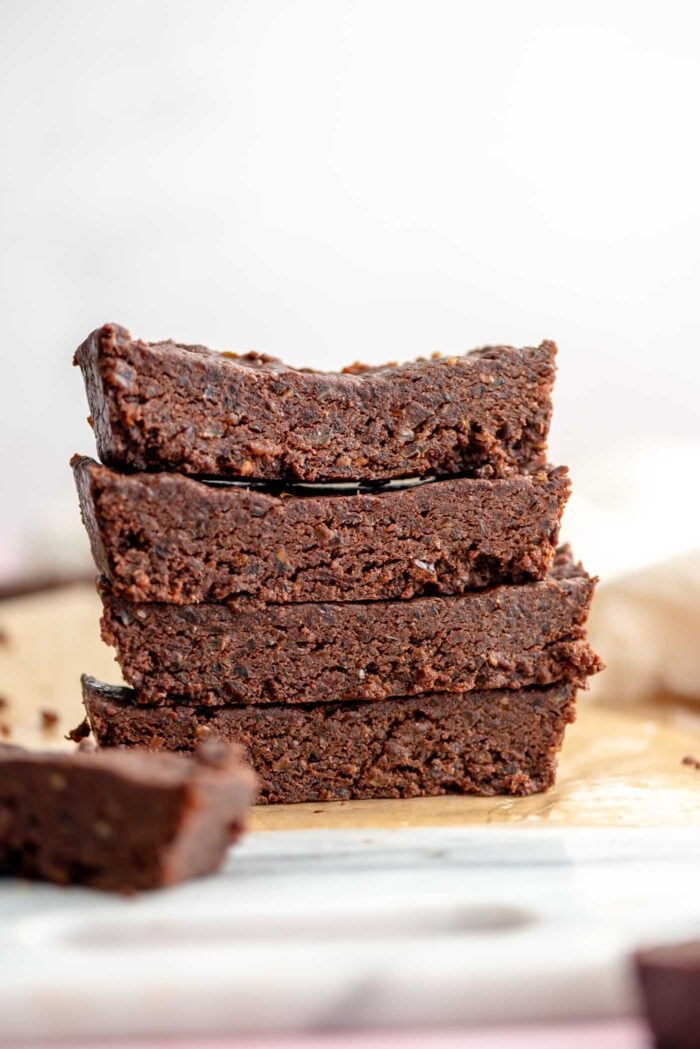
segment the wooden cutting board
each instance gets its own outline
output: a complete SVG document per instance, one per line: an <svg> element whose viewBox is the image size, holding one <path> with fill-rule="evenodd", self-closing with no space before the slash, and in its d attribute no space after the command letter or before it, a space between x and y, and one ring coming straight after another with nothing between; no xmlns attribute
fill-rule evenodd
<svg viewBox="0 0 700 1049"><path fill-rule="evenodd" d="M700 717L670 701L618 708L596 703L585 692L580 697L578 721L569 730L561 758L557 788L535 797L482 799L457 797L257 807L253 818L252 829L285 830L374 827L410 827L500 823L518 825L676 827L700 825L700 769L682 762L686 756L700 757ZM0 603L0 694L7 704L0 712L0 738L30 746L71 747L63 735L82 720L80 673L85 672L114 684L122 680L110 649L99 640L100 603L92 585L81 584ZM59 721L53 728L42 727L42 711L56 712Z"/></svg>

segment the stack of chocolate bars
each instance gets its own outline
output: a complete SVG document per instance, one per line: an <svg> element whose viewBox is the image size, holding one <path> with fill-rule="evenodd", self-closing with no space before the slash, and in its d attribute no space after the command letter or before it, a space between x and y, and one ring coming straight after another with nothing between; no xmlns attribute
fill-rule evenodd
<svg viewBox="0 0 700 1049"><path fill-rule="evenodd" d="M566 724L574 720L575 692L601 665L587 644L585 625L595 583L557 542L561 515L569 492L568 471L545 463L556 349L549 341L535 348L489 347L461 356L373 368L356 365L336 374L294 369L260 354L237 355L169 342L146 344L114 324L94 332L75 354L85 379L101 464L80 456L73 460L82 511L100 576L104 639L114 646L129 690L83 678L84 699L93 732L100 746L133 746L188 751L208 735L242 742L260 779L260 801L277 802L457 794L527 794L551 787Z"/></svg>

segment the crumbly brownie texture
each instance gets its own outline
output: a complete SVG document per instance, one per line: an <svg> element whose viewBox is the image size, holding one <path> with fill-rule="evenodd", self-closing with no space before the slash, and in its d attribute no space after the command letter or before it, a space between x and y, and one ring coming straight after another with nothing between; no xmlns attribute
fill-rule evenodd
<svg viewBox="0 0 700 1049"><path fill-rule="evenodd" d="M586 643L585 624L595 584L565 548L558 556L551 577L539 583L501 586L456 597L424 597L406 601L280 605L260 607L240 599L229 606L214 604L183 606L129 602L113 595L103 586L103 640L115 646L125 680L137 690L143 703L179 702L218 706L233 703L296 703L358 699L371 700L429 692L461 693L477 689L519 688L568 680L581 684L602 665Z"/></svg>
<svg viewBox="0 0 700 1049"><path fill-rule="evenodd" d="M475 692L460 696L439 694L379 701L287 706L236 706L221 708L173 707L146 707L136 704L131 690L107 686L83 677L84 703L98 743L105 747L145 746L157 749L187 750L208 734L242 743L260 779L260 802L281 803L358 798L427 796L452 793L488 796L501 793L523 795L545 790L554 783L557 755L567 723L574 721L575 685L565 684L515 691Z"/></svg>
<svg viewBox="0 0 700 1049"><path fill-rule="evenodd" d="M130 892L168 885L215 870L223 860L228 845L240 836L255 793L256 777L243 761L240 747L215 743L212 739L197 750L194 762L176 754L119 751L62 753L34 752L0 744L0 874L46 880L62 884L79 883L106 890Z"/></svg>
<svg viewBox="0 0 700 1049"><path fill-rule="evenodd" d="M356 365L339 374L294 369L257 352L241 356L166 341L152 344L133 339L124 328L109 323L91 334L76 352L74 361L83 371L100 457L105 463L143 470L171 470L193 475L303 481L382 479L410 476L472 474L485 470L488 476L501 476L530 465L543 463L550 418L556 347L549 341L535 348L488 347L465 355L373 368Z"/></svg>
<svg viewBox="0 0 700 1049"><path fill-rule="evenodd" d="M634 958L635 967L644 1007L654 1038L654 1044L661 1049L696 1049L700 1043L700 940L650 948L637 952Z"/></svg>
<svg viewBox="0 0 700 1049"><path fill-rule="evenodd" d="M109 580L113 592L136 601L159 601L178 604L222 601L240 594L271 603L315 601L403 599L424 593L453 594L502 582L524 582L545 577L554 557L561 515L571 488L565 467L497 480L451 479L370 494L279 494L233 485L209 484L174 474L121 474L78 455L72 461L84 520L99 571Z"/></svg>

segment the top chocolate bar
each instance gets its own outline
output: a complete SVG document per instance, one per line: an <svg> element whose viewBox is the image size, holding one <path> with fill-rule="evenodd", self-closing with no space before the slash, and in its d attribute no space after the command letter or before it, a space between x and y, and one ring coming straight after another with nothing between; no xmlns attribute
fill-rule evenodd
<svg viewBox="0 0 700 1049"><path fill-rule="evenodd" d="M372 367L355 364L336 374L288 367L278 360L252 352L242 356L168 342L151 343L133 339L125 329L110 323L92 333L74 354L84 376L100 457L107 464L142 470L168 470L198 476L305 482L378 480L427 475L501 477L544 463L557 349L552 341L521 349L503 346L482 348L465 355Z"/></svg>

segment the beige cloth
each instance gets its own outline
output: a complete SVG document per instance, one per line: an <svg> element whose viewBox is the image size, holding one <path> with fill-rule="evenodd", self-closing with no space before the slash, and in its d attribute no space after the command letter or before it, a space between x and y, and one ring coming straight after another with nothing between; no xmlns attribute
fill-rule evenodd
<svg viewBox="0 0 700 1049"><path fill-rule="evenodd" d="M606 662L607 670L592 681L592 695L611 704L649 701L662 695L697 703L700 711L700 550L692 553L647 568L600 586L594 600L589 621L590 642Z"/></svg>

